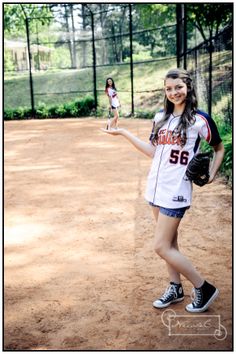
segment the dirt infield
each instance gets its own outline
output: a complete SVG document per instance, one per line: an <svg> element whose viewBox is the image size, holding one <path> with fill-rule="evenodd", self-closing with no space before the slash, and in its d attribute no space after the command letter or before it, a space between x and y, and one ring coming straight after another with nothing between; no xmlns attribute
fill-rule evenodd
<svg viewBox="0 0 236 354"><path fill-rule="evenodd" d="M232 349L232 251L231 191L219 177L213 184L203 188L195 187L193 204L181 223L179 241L182 252L189 257L197 268L209 281L213 281L220 289L220 296L204 315L186 316L185 305L190 302L191 284L183 278L186 296L184 302L169 307L179 318L169 317L170 311L162 317L164 311L152 308L152 302L167 287L168 279L164 261L155 255L152 246L154 227L154 219L148 206L143 197L147 175L151 161L133 148L124 138L105 135L98 128L105 126L105 120L85 119L69 119L65 120L42 120L5 122L5 279L4 348L15 350L109 350L113 349L126 350L228 350ZM146 120L128 120L121 120L121 125L147 141L151 128L151 122ZM222 327L221 337L213 335L219 319Z"/></svg>

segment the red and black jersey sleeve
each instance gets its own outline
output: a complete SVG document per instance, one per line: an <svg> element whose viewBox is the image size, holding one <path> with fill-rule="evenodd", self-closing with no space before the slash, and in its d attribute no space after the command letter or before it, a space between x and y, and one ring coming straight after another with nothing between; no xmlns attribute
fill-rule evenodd
<svg viewBox="0 0 236 354"><path fill-rule="evenodd" d="M201 129L200 135L209 143L209 145L213 146L217 145L222 142L222 140L219 134L219 132L215 122L207 113L203 112L198 110L197 113L198 117L200 117L204 123Z"/></svg>

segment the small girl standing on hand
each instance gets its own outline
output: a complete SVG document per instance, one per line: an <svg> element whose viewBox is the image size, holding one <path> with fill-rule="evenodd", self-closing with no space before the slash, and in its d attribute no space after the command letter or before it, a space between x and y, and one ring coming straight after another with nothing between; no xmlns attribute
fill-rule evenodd
<svg viewBox="0 0 236 354"><path fill-rule="evenodd" d="M142 141L125 129L110 130L103 130L107 133L114 135L121 135L125 138L140 151L153 159L147 182L145 197L151 206L156 222L154 245L155 252L166 262L170 283L163 295L153 302L153 306L160 309L184 300L184 293L181 281L181 275L188 279L194 286L195 297L192 303L188 304L185 309L190 312L204 312L218 296L219 291L216 287L205 280L186 257L178 249L178 227L186 211L190 207L192 199L192 182L187 179L185 174L188 163L199 150L201 138L205 139L214 150L214 154L208 183L212 183L223 160L224 148L215 123L211 117L197 109L197 100L192 80L188 72L181 69L173 69L168 72L164 81L164 109L156 114L153 121L153 127L149 143ZM194 252L194 239L191 246Z"/></svg>
<svg viewBox="0 0 236 354"><path fill-rule="evenodd" d="M120 105L118 97L117 92L114 81L112 78L107 78L105 88L105 92L107 95L109 99L109 109L110 113L112 111L114 115L113 119L110 121L109 119L109 124L107 125L107 129L109 130L113 128L118 128L118 123L119 115L118 108Z"/></svg>

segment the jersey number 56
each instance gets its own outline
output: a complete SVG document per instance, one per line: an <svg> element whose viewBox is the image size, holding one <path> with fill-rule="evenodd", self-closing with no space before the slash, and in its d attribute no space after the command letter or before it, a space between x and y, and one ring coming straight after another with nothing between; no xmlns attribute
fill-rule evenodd
<svg viewBox="0 0 236 354"><path fill-rule="evenodd" d="M169 162L175 164L179 163L178 162L183 165L187 165L188 163L189 152L187 151L173 150L172 148L171 152Z"/></svg>

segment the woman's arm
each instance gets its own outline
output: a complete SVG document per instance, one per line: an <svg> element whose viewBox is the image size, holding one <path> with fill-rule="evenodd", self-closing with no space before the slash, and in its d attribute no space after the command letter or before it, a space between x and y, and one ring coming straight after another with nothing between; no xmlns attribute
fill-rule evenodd
<svg viewBox="0 0 236 354"><path fill-rule="evenodd" d="M113 97L109 96L109 100L110 108L112 108L112 98Z"/></svg>
<svg viewBox="0 0 236 354"><path fill-rule="evenodd" d="M150 143L148 143L143 141L137 137L135 136L127 130L122 128L118 128L120 129L112 130L107 130L103 129L101 130L107 133L107 134L116 135L121 135L127 139L135 148L147 156L152 158L154 155L156 149L157 148Z"/></svg>
<svg viewBox="0 0 236 354"><path fill-rule="evenodd" d="M112 98L110 94L110 89L108 88L106 92L106 93L108 97L110 108L109 106L110 110L112 107Z"/></svg>
<svg viewBox="0 0 236 354"><path fill-rule="evenodd" d="M213 146L214 152L213 160L211 165L210 172L210 177L208 183L211 183L214 179L216 175L216 174L220 167L222 163L224 156L224 146L222 142L221 143L215 146Z"/></svg>

